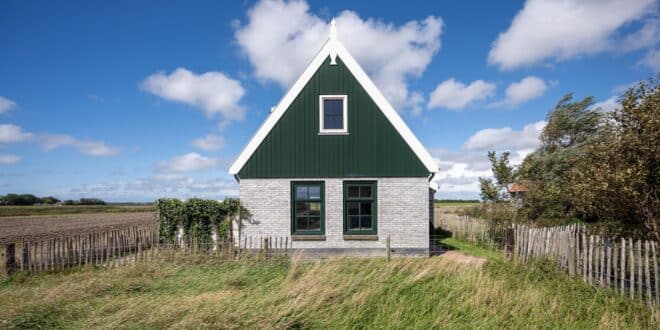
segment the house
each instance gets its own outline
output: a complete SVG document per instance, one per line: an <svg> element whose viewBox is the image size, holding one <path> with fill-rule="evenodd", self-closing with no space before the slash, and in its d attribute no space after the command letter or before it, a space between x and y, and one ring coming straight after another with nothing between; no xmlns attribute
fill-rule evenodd
<svg viewBox="0 0 660 330"><path fill-rule="evenodd" d="M384 253L389 238L392 253L406 255L429 255L429 225L433 216L433 194L437 188L429 184L438 168L435 161L364 71L338 39L333 21L328 39L301 75L280 101L228 170L239 183L241 201L252 215L235 229L234 237L286 237L293 241L292 248L315 254L379 255Z"/></svg>
<svg viewBox="0 0 660 330"><path fill-rule="evenodd" d="M511 201L515 208L520 208L523 206L525 200L526 194L529 190L527 186L522 182L515 182L508 187L507 190L511 197Z"/></svg>

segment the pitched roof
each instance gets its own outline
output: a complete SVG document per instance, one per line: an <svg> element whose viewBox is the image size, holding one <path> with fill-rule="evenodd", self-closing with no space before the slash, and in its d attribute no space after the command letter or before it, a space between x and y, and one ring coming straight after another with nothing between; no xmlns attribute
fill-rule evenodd
<svg viewBox="0 0 660 330"><path fill-rule="evenodd" d="M434 173L438 171L438 167L430 154L405 123L393 107L343 45L336 37L333 24L330 36L323 46L297 80L271 112L259 129L229 168L229 174L237 175L269 133L283 115L317 70L330 55L331 65L336 63L336 56L340 57L345 65L373 100L377 106L428 170L429 172Z"/></svg>

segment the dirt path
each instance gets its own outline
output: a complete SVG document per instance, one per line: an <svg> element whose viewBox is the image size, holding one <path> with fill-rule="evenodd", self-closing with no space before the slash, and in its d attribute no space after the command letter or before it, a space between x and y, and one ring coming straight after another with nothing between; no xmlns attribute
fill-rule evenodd
<svg viewBox="0 0 660 330"><path fill-rule="evenodd" d="M446 251L439 256L440 258L444 258L452 261L458 264L460 264L473 267L478 268L482 267L487 260L484 258L467 255L463 253L456 251Z"/></svg>
<svg viewBox="0 0 660 330"><path fill-rule="evenodd" d="M52 237L71 235L115 228L121 228L151 223L156 221L156 216L154 212L135 212L133 213L104 213L38 216L22 216L0 217L0 244L12 241L17 241L24 237L29 240L42 239Z"/></svg>

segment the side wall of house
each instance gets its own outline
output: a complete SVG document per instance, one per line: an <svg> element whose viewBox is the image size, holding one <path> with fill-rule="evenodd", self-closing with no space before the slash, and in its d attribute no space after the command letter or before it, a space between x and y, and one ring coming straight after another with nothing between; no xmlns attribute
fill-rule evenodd
<svg viewBox="0 0 660 330"><path fill-rule="evenodd" d="M385 253L386 241L388 236L394 254L427 256L429 247L429 201L428 180L424 177L389 178L360 178L360 180L377 180L377 207L378 241L345 240L343 234L343 183L345 179L335 178L307 179L311 181L325 181L325 241L294 241L292 249L304 249L310 253L337 254L380 255ZM240 238L252 237L256 241L260 237L291 237L291 181L305 181L302 179L276 179L241 179L240 184L240 200L251 213L251 220L242 222Z"/></svg>

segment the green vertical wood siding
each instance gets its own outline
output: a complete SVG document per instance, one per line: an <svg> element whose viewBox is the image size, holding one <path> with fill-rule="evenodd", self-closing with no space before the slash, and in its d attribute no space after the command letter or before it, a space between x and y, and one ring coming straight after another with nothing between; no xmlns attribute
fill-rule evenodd
<svg viewBox="0 0 660 330"><path fill-rule="evenodd" d="M329 177L417 177L430 175L430 173L339 58L336 65L329 65L329 57L315 74L241 170L239 174L239 178L306 178ZM319 95L326 94L348 94L348 135L319 135Z"/></svg>

